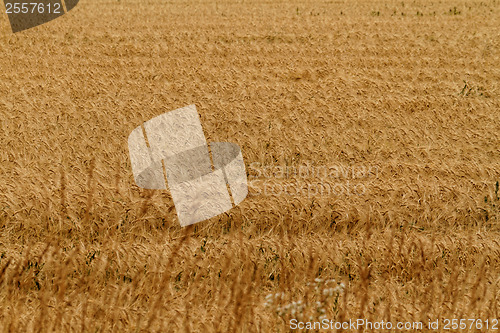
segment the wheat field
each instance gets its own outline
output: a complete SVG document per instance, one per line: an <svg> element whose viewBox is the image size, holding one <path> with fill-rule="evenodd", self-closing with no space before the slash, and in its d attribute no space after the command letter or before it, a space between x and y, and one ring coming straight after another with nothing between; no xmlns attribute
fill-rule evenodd
<svg viewBox="0 0 500 333"><path fill-rule="evenodd" d="M292 321L315 322L326 319L341 323L351 320L423 323L400 332L495 331L494 320L500 319L500 190L500 1L449 1L338 1L302 0L110 1L82 0L75 9L54 21L13 35L4 11L0 19L0 332L293 332ZM126 140L133 129L154 116L195 103L208 141L234 142L241 147L249 180L249 196L239 205L221 216L181 229L169 191L143 190L134 184ZM465 330L445 328L445 319L477 319ZM429 325L439 319L439 328Z"/></svg>

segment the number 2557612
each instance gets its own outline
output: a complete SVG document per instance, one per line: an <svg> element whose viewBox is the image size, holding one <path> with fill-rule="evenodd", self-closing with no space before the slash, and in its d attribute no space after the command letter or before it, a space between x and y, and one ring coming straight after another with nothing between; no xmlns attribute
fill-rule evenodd
<svg viewBox="0 0 500 333"><path fill-rule="evenodd" d="M52 4L50 3L44 4L46 3L6 3L6 14L45 14L61 14L61 3L56 3Z"/></svg>

